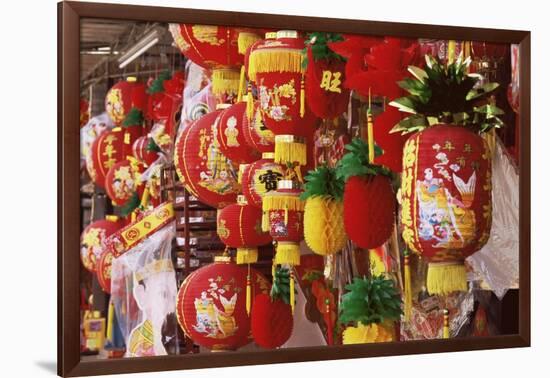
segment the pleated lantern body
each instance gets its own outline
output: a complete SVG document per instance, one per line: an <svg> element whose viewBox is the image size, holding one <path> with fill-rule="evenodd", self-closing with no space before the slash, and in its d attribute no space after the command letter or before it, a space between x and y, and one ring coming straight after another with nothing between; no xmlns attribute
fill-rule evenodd
<svg viewBox="0 0 550 378"><path fill-rule="evenodd" d="M349 238L358 246L365 249L373 249L385 243L390 237L393 230L395 215L395 196L392 187L390 178L383 175L376 175L374 176L354 176L348 179L345 185L344 194L344 220L345 230Z"/></svg>
<svg viewBox="0 0 550 378"><path fill-rule="evenodd" d="M142 135L142 127L134 127L122 128L118 127L105 132L96 138L92 145L86 158L86 167L90 177L95 184L101 187L105 187L105 177L112 166L126 158L126 156L132 154L132 143Z"/></svg>
<svg viewBox="0 0 550 378"><path fill-rule="evenodd" d="M237 264L253 262L257 261L258 257L258 252L257 247L271 243L271 237L268 232L264 232L261 227L262 213L261 209L245 203L230 204L217 212L217 233L223 243L229 247L233 248L237 248Z"/></svg>
<svg viewBox="0 0 550 378"><path fill-rule="evenodd" d="M282 345L290 338L293 328L293 318L291 306L280 300L273 301L269 294L259 294L254 299L254 303L252 307L251 318L251 330L255 343L261 347L269 349L273 349Z"/></svg>
<svg viewBox="0 0 550 378"><path fill-rule="evenodd" d="M116 126L120 126L133 108L143 112L146 108L147 98L145 85L136 81L133 77L126 80L120 81L113 86L107 93L105 100L105 108L108 115Z"/></svg>
<svg viewBox="0 0 550 378"><path fill-rule="evenodd" d="M301 190L292 188L287 189L281 188L281 183L279 183L279 188L265 196L263 200L263 212L264 214L262 227L268 229L273 240L277 242L276 252L274 260L275 264L279 264L300 265L300 248L299 243L304 239L304 230L303 225L304 219L304 201L300 200ZM289 182L285 180L282 182Z"/></svg>
<svg viewBox="0 0 550 378"><path fill-rule="evenodd" d="M195 121L184 130L177 139L174 154L174 164L179 178L190 193L197 197L200 201L217 208L221 208L236 201L240 187L237 181L237 172L229 159L222 154L215 136L217 132L219 110L207 114Z"/></svg>
<svg viewBox="0 0 550 378"><path fill-rule="evenodd" d="M482 248L488 240L491 228L492 214L491 191L491 157L487 144L483 138L463 127L448 125L437 125L415 134L409 138L405 145L403 155L403 164L401 218L403 239L411 250L424 256L429 261L427 283L429 293L444 294L454 291L467 291L466 274L463 263L465 258Z"/></svg>
<svg viewBox="0 0 550 378"><path fill-rule="evenodd" d="M315 60L312 53L311 47L308 47L308 64L305 75L306 103L313 114L320 118L327 119L333 119L338 116L347 111L350 93L349 89L343 87L345 80L345 61L324 59Z"/></svg>
<svg viewBox="0 0 550 378"><path fill-rule="evenodd" d="M169 28L176 44L182 54L204 68L208 69L212 69L212 75L213 93L217 95L230 93L236 95L239 87L240 74L238 68L244 64L244 56L239 53L238 44L239 33L254 33L253 29L231 27L212 25L182 24L170 24Z"/></svg>
<svg viewBox="0 0 550 378"><path fill-rule="evenodd" d="M347 236L345 232L343 214L343 202L334 200L335 199L319 196L307 198L305 205L304 212L304 237L307 244L312 251L320 255L328 255L336 253L344 247L347 241Z"/></svg>
<svg viewBox="0 0 550 378"><path fill-rule="evenodd" d="M203 267L190 274L184 281L179 289L176 308L178 323L187 336L197 344L214 351L235 350L251 342L250 333L250 320L246 310L246 292L247 268L239 266L231 262L223 262L218 261ZM251 269L252 292L254 296L269 291L269 281L254 269Z"/></svg>
<svg viewBox="0 0 550 378"><path fill-rule="evenodd" d="M91 223L83 230L80 240L81 262L86 269L92 272L96 271L97 262L103 249L103 242L112 234L124 226L124 222L120 220L101 219Z"/></svg>
<svg viewBox="0 0 550 378"><path fill-rule="evenodd" d="M253 106L253 114L251 119L249 120L246 111L243 117L243 131L245 139L248 145L249 146L262 153L267 152L274 152L275 144L275 135L270 129L265 126L258 102L256 101Z"/></svg>
<svg viewBox="0 0 550 378"><path fill-rule="evenodd" d="M96 270L96 274L98 282L102 290L106 293L111 294L111 272L112 264L114 257L111 248L105 248L102 252L97 262Z"/></svg>
<svg viewBox="0 0 550 378"><path fill-rule="evenodd" d="M257 161L248 165L244 170L242 176L242 191L247 200L247 203L260 209L262 208L262 199L266 194L277 190L277 183L284 178L285 168L281 165L273 161L273 153L264 153L264 157Z"/></svg>
<svg viewBox="0 0 550 378"><path fill-rule="evenodd" d="M140 180L140 176L143 172L143 166L134 159L133 160L125 159L112 166L105 178L105 190L115 206L123 206L135 196L140 197L143 191L143 185Z"/></svg>
<svg viewBox="0 0 550 378"><path fill-rule="evenodd" d="M239 102L222 111L219 118L216 136L221 152L235 164L241 164L250 163L259 159L260 155L255 149L251 149L247 143L245 138L244 125L244 119L246 115L246 108L247 104L244 102Z"/></svg>
<svg viewBox="0 0 550 378"><path fill-rule="evenodd" d="M159 154L156 151L148 150L149 140L148 136L142 136L137 139L133 144L132 149L133 156L141 163L146 167L150 166L152 164L159 158Z"/></svg>

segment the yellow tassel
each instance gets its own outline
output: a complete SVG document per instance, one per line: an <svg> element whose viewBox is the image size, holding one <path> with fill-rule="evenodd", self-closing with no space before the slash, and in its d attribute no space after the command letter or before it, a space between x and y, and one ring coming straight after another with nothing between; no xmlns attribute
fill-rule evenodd
<svg viewBox="0 0 550 378"><path fill-rule="evenodd" d="M245 264L256 263L258 260L258 249L256 248L237 248L236 263L239 264Z"/></svg>
<svg viewBox="0 0 550 378"><path fill-rule="evenodd" d="M285 206L284 211L284 225L287 226L288 224L288 208L289 207Z"/></svg>
<svg viewBox="0 0 550 378"><path fill-rule="evenodd" d="M370 112L370 108L367 113L367 126L369 154L369 163L373 164L375 156L375 155L373 127L373 119L371 111Z"/></svg>
<svg viewBox="0 0 550 378"><path fill-rule="evenodd" d="M248 264L248 269L246 285L246 310L248 315L250 315L251 305L251 295L252 297L251 289L251 281L250 268L250 264Z"/></svg>
<svg viewBox="0 0 550 378"><path fill-rule="evenodd" d="M109 302L108 315L107 326L107 330L106 334L107 340L113 341L113 333L114 313L114 304L112 300Z"/></svg>
<svg viewBox="0 0 550 378"><path fill-rule="evenodd" d="M453 292L460 291L464 292L467 291L466 270L463 262L452 262L448 263L428 263L427 282L427 289L429 294L447 295Z"/></svg>
<svg viewBox="0 0 550 378"><path fill-rule="evenodd" d="M137 218L137 212L135 211L134 210L131 214L131 223L135 223Z"/></svg>
<svg viewBox="0 0 550 378"><path fill-rule="evenodd" d="M244 55L247 51L248 48L253 44L261 39L261 37L254 33L244 32L240 32L237 39L238 51L239 54Z"/></svg>
<svg viewBox="0 0 550 378"><path fill-rule="evenodd" d="M307 145L305 140L288 135L277 135L275 138L275 156L274 161L279 164L296 163L300 165L307 165Z"/></svg>
<svg viewBox="0 0 550 378"><path fill-rule="evenodd" d="M264 196L262 203L262 209L265 213L271 210L283 210L287 209L293 211L303 211L305 207L305 202L301 200L298 195L288 195L275 193L268 195Z"/></svg>
<svg viewBox="0 0 550 378"><path fill-rule="evenodd" d="M406 250L404 258L404 313L405 321L409 322L411 318L412 306L412 293L411 278L410 255Z"/></svg>
<svg viewBox="0 0 550 378"><path fill-rule="evenodd" d="M294 270L291 266L290 271L290 304L292 313L294 313L295 305L295 283Z"/></svg>
<svg viewBox="0 0 550 378"><path fill-rule="evenodd" d="M247 109L246 107L247 117L250 122L253 118L254 114L254 101L252 93L252 87L250 83L248 83L247 100Z"/></svg>
<svg viewBox="0 0 550 378"><path fill-rule="evenodd" d="M303 183L303 177L302 177L300 165L296 165L294 168L294 170L296 174L297 178L300 183Z"/></svg>
<svg viewBox="0 0 550 378"><path fill-rule="evenodd" d="M448 64L450 64L454 62L456 54L456 41L454 40L449 40L448 43L448 55L447 53Z"/></svg>
<svg viewBox="0 0 550 378"><path fill-rule="evenodd" d="M443 312L443 317L444 315L443 322L443 338L446 339L450 338L449 316L449 311L446 309L444 309Z"/></svg>
<svg viewBox="0 0 550 378"><path fill-rule="evenodd" d="M212 91L214 95L221 95L226 93L230 93L237 94L239 90L240 74L238 71L231 69L225 68L213 69L212 74Z"/></svg>
<svg viewBox="0 0 550 378"><path fill-rule="evenodd" d="M272 263L271 274L274 280L276 269L276 267L275 261L273 258Z"/></svg>
<svg viewBox="0 0 550 378"><path fill-rule="evenodd" d="M287 72L302 73L302 55L301 50L295 49L281 49L272 48L260 50L256 49L252 51L249 57L248 68L248 78L256 83L256 73L273 72Z"/></svg>
<svg viewBox="0 0 550 378"><path fill-rule="evenodd" d="M140 206L143 210L146 207L150 197L150 192L149 188L145 188L141 199Z"/></svg>
<svg viewBox="0 0 550 378"><path fill-rule="evenodd" d="M303 118L305 114L305 87L303 74L301 79L300 86L300 117L302 117Z"/></svg>
<svg viewBox="0 0 550 378"><path fill-rule="evenodd" d="M304 215L304 239L313 252L320 255L328 255L337 253L344 247L347 241L343 219L343 203L327 197L315 196L307 199L305 204Z"/></svg>
<svg viewBox="0 0 550 378"><path fill-rule="evenodd" d="M245 79L245 69L244 64L242 67L241 65L239 82L238 95L237 102L241 102L246 88Z"/></svg>
<svg viewBox="0 0 550 378"><path fill-rule="evenodd" d="M267 211L263 211L262 213L261 228L263 232L268 232L270 229L269 216L269 212Z"/></svg>
<svg viewBox="0 0 550 378"><path fill-rule="evenodd" d="M298 243L292 242L279 241L277 244L276 251L275 260L275 264L280 265L286 264L291 265L300 265L300 247Z"/></svg>

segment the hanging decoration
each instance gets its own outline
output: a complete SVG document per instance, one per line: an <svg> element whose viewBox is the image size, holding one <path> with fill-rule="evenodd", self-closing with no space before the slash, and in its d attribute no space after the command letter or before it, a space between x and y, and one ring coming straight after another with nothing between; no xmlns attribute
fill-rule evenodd
<svg viewBox="0 0 550 378"><path fill-rule="evenodd" d="M275 146L275 136L271 130L265 126L258 101L254 101L252 117L249 119L247 112L243 116L243 125L242 127L245 140L248 145L261 153L270 152L274 152Z"/></svg>
<svg viewBox="0 0 550 378"><path fill-rule="evenodd" d="M108 216L104 219L98 220L89 224L82 232L80 240L80 255L82 264L88 271L95 272L97 262L103 250L103 245L106 239L112 234L124 226L124 222L115 216Z"/></svg>
<svg viewBox="0 0 550 378"><path fill-rule="evenodd" d="M160 148L151 137L141 136L135 140L132 147L132 151L133 157L145 167L149 167L159 158Z"/></svg>
<svg viewBox="0 0 550 378"><path fill-rule="evenodd" d="M248 146L245 138L244 127L244 119L246 115L246 109L247 103L243 102L238 102L222 111L219 117L216 137L221 153L223 154L235 164L250 163L256 160L260 157L258 152Z"/></svg>
<svg viewBox="0 0 550 378"><path fill-rule="evenodd" d="M215 258L215 262L199 269L190 274L184 281L179 290L176 307L178 323L185 333L189 337L197 344L214 351L235 350L251 342L250 333L250 320L246 311L245 295L247 278L247 269L233 263L228 255ZM269 286L267 279L254 269L250 269L253 296L268 292Z"/></svg>
<svg viewBox="0 0 550 378"><path fill-rule="evenodd" d="M274 273L273 282L270 294L260 294L255 297L251 315L251 330L255 343L261 347L268 349L273 349L281 346L290 338L293 328L293 319L292 310L290 304L290 273L288 269L282 268L277 268Z"/></svg>
<svg viewBox="0 0 550 378"><path fill-rule="evenodd" d="M111 249L105 248L101 253L97 261L96 270L96 274L98 282L101 288L105 293L110 294L111 292L111 269L114 256Z"/></svg>
<svg viewBox="0 0 550 378"><path fill-rule="evenodd" d="M346 232L349 237L357 246L367 249L373 249L380 246L389 239L393 230L395 215L395 195L392 187L391 172L387 168L370 163L382 152L376 145L371 146L361 139L357 138L346 146L347 154L343 157L338 166L337 171L338 176L345 181L343 202L344 206L344 223Z"/></svg>
<svg viewBox="0 0 550 378"><path fill-rule="evenodd" d="M467 291L464 259L481 248L488 241L491 225L492 214L491 193L491 156L486 141L478 134L503 125L499 117L502 111L494 105L482 101L498 87L498 83L488 83L478 86L479 74L467 74L470 58L463 61L461 57L446 65L427 54L425 68L409 67L416 79L406 79L399 83L410 95L396 100L390 104L405 112L413 114L397 124L392 131L417 132L408 139L403 152L403 173L401 189L402 200L401 209L402 236L408 247L428 260L427 289L430 294L446 294L456 291Z"/></svg>
<svg viewBox="0 0 550 378"><path fill-rule="evenodd" d="M334 33L316 32L309 34L305 43L307 57L303 64L307 67L305 73L305 87L307 103L312 112L319 118L331 120L347 111L350 93L349 89L344 87L345 77L345 58L337 54L330 49L328 45L333 42L342 41L343 39L342 35Z"/></svg>
<svg viewBox="0 0 550 378"><path fill-rule="evenodd" d="M130 157L117 163L108 172L105 179L105 190L115 206L120 206L122 215L125 216L134 211L140 204L141 197L144 189L140 179L141 174L143 173L143 166L134 158Z"/></svg>
<svg viewBox="0 0 550 378"><path fill-rule="evenodd" d="M347 241L347 236L344 229L343 210L343 201L344 183L342 179L336 176L336 169L325 166L320 166L315 170L309 172L305 179L305 189L301 196L302 199L306 201L304 209L304 236L307 244L313 252L322 255L327 255L336 253L344 247Z"/></svg>
<svg viewBox="0 0 550 378"><path fill-rule="evenodd" d="M343 295L340 307L339 322L346 327L343 333L343 344L356 344L395 341L396 337L394 322L399 320L402 312L401 307L401 297L393 281L382 276L375 276L362 278L356 277L344 288L348 291Z"/></svg>
<svg viewBox="0 0 550 378"><path fill-rule="evenodd" d="M277 190L277 183L285 177L285 168L281 165L274 162L274 153L262 153L262 159L248 165L244 169L242 175L242 191L249 204L258 208L262 209L262 200L266 194Z"/></svg>
<svg viewBox="0 0 550 378"><path fill-rule="evenodd" d="M216 139L220 110L218 110L207 114L191 124L181 133L176 142L174 158L174 164L179 178L188 191L202 202L217 208L222 208L227 205L235 202L240 188L237 181L237 173L231 162L220 152L219 145Z"/></svg>
<svg viewBox="0 0 550 378"><path fill-rule="evenodd" d="M186 24L170 24L169 28L176 44L182 54L197 64L212 71L212 89L214 94L218 96L226 96L231 99L236 98L239 90L240 74L239 68L244 62L244 57L239 51L239 37L240 33L255 34L253 29L208 25ZM246 40L251 40L243 36L241 42L241 52Z"/></svg>
<svg viewBox="0 0 550 378"><path fill-rule="evenodd" d="M127 122L130 126L139 123L143 120L144 112L146 108L147 100L145 85L137 81L136 77L129 77L125 80L120 81L111 88L107 93L105 101L105 108L109 116L116 126L120 126Z"/></svg>

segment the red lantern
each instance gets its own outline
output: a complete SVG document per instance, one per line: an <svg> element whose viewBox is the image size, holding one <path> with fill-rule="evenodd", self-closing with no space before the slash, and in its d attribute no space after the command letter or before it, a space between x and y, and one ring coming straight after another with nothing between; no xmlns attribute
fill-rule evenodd
<svg viewBox="0 0 550 378"><path fill-rule="evenodd" d="M143 166L134 159L130 160L126 159L113 165L107 174L105 180L105 190L115 206L124 206L130 201L139 203L139 199L144 186L140 181L140 176L143 171Z"/></svg>
<svg viewBox="0 0 550 378"><path fill-rule="evenodd" d="M243 126L242 126L245 139L248 145L261 153L268 152L274 152L275 144L275 136L271 130L265 126L259 106L259 102L255 101L253 107L253 115L249 121L247 113L243 114Z"/></svg>
<svg viewBox="0 0 550 378"><path fill-rule="evenodd" d="M123 123L131 110L135 109L136 111L143 112L146 107L146 103L147 99L144 84L137 82L135 77L128 77L126 81L120 81L111 88L107 93L105 101L105 108L109 116L114 123L119 126Z"/></svg>
<svg viewBox="0 0 550 378"><path fill-rule="evenodd" d="M257 262L258 257L258 252L257 247L272 242L269 233L262 231L261 225L262 215L262 211L258 208L246 203L243 196L239 196L239 203L229 205L218 211L217 220L217 233L223 243L229 247L233 248L237 248L237 264Z"/></svg>
<svg viewBox="0 0 550 378"><path fill-rule="evenodd" d="M273 161L274 153L262 153L262 159L248 165L244 169L241 180L242 186L242 191L249 204L258 208L262 209L262 199L268 192L276 191L278 182L284 178L285 168L281 165Z"/></svg>
<svg viewBox="0 0 550 378"><path fill-rule="evenodd" d="M159 157L159 153L156 151L149 148L151 144L151 138L144 136L137 138L132 147L133 156L141 163L146 167L152 165Z"/></svg>
<svg viewBox="0 0 550 378"><path fill-rule="evenodd" d="M118 127L102 133L93 143L86 158L86 166L89 174L93 182L100 187L105 187L105 176L111 167L125 158L132 153L132 144L142 133L142 127L132 127L122 128Z"/></svg>
<svg viewBox="0 0 550 378"><path fill-rule="evenodd" d="M290 338L293 328L293 318L291 306L279 299L273 301L269 294L259 294L254 299L254 303L252 307L251 318L251 330L255 343L264 348L273 349L282 345Z"/></svg>
<svg viewBox="0 0 550 378"><path fill-rule="evenodd" d="M177 316L179 324L187 336L191 338L195 343L212 350L235 350L251 342L250 333L250 320L247 314L245 297L247 277L247 268L232 263L228 257L217 257L214 263L203 267L190 274L181 285L177 300ZM256 269L251 269L252 285L251 287L255 295L268 292L269 282Z"/></svg>
<svg viewBox="0 0 550 378"><path fill-rule="evenodd" d="M244 33L253 33L253 29L229 27L212 25L170 24L170 30L175 42L182 54L197 64L208 69L212 69L213 93L217 95L228 94L236 95L238 91L240 75L238 68L244 64L244 56L239 52L238 43L239 34Z"/></svg>
<svg viewBox="0 0 550 378"><path fill-rule="evenodd" d="M245 115L247 103L240 102L229 107L221 112L218 119L217 132L216 136L218 144L222 153L235 164L249 163L259 159L259 154L254 150L250 149L246 142L245 135L243 128L244 126L243 119Z"/></svg>
<svg viewBox="0 0 550 378"><path fill-rule="evenodd" d="M457 290L466 291L466 274L463 262L465 258L482 248L489 238L492 208L491 199L491 155L484 139L464 127L448 125L436 125L428 128L410 137L404 147L403 162L401 218L403 238L409 248L425 257L429 263L428 267L427 288L430 293L443 294Z"/></svg>
<svg viewBox="0 0 550 378"><path fill-rule="evenodd" d="M104 292L110 294L111 292L111 272L112 264L114 257L112 250L109 248L105 248L102 252L97 262L96 273L99 285Z"/></svg>
<svg viewBox="0 0 550 378"><path fill-rule="evenodd" d="M312 51L312 46L307 47L308 59L308 64L305 76L305 87L307 103L312 112L319 118L328 119L332 119L347 111L350 93L349 89L344 88L343 84L345 80L345 64L344 60L326 59L315 60Z"/></svg>
<svg viewBox="0 0 550 378"><path fill-rule="evenodd" d="M84 267L93 273L96 269L96 265L101 253L103 250L103 242L112 234L124 226L124 222L115 217L113 218L108 216L106 219L93 222L86 227L82 232L80 241L81 261Z"/></svg>
<svg viewBox="0 0 550 378"><path fill-rule="evenodd" d="M395 198L390 178L384 175L378 174L379 175L356 176L350 177L345 184L344 197L344 223L346 232L350 239L357 245L362 248L369 249L373 249L380 246L389 239L393 230L395 211L394 213L395 202Z"/></svg>
<svg viewBox="0 0 550 378"><path fill-rule="evenodd" d="M174 162L178 176L187 189L202 202L214 207L221 208L235 201L240 188L237 182L237 172L229 160L221 153L215 136L217 132L217 121L220 110L205 115L187 127L177 139L174 158Z"/></svg>

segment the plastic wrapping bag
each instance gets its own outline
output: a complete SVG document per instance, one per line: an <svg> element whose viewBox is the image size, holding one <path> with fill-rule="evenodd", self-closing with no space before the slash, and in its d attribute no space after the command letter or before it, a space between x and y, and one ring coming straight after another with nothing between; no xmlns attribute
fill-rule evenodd
<svg viewBox="0 0 550 378"><path fill-rule="evenodd" d="M467 258L466 262L472 267L473 280L483 280L498 298L502 299L509 288L517 287L519 278L519 176L516 168L501 143L497 140L493 157L492 180L493 193L492 202L493 206L492 225L489 241L481 250Z"/></svg>
<svg viewBox="0 0 550 378"><path fill-rule="evenodd" d="M175 222L172 222L163 228L146 238L140 243L115 259L112 266L112 296L116 314L127 347L126 357L158 356L167 354L164 344L163 339L170 339L177 333L176 324L172 325L171 330L166 329L166 324L174 324L166 321L171 313L175 313L177 290L176 277L171 258L171 244L175 234Z"/></svg>

